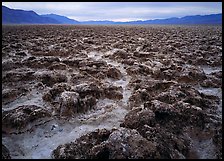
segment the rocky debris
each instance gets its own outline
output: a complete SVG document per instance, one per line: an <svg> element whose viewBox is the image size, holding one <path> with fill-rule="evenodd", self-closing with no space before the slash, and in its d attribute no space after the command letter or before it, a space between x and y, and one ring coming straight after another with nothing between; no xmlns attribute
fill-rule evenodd
<svg viewBox="0 0 224 161"><path fill-rule="evenodd" d="M31 68L46 68L50 66L51 65L53 64L51 63L57 62L55 63L60 62L60 59L57 57L42 57L38 58L34 56L32 56L22 61L23 64L30 67Z"/></svg>
<svg viewBox="0 0 224 161"><path fill-rule="evenodd" d="M84 85L76 86L73 88L66 83L58 83L60 84L55 84L52 88L43 95L43 100L48 102L52 104L54 106L53 111L54 109L56 115L69 117L73 116L77 113L81 113L88 112L86 111L93 109L97 102L95 98L100 96L100 93L96 94L94 91L98 90L97 86L89 86L86 84L87 86Z"/></svg>
<svg viewBox="0 0 224 161"><path fill-rule="evenodd" d="M123 98L123 94L121 93L122 91L122 87L119 87L111 85L103 85L102 87L103 91L103 95L102 96L107 98L110 99L117 100L117 99L119 100Z"/></svg>
<svg viewBox="0 0 224 161"><path fill-rule="evenodd" d="M134 90L134 91L132 94L132 95L129 100L132 105L132 106L136 106L140 105L140 104L150 100L155 97L159 94L161 94L171 87L172 86L176 84L176 82L172 81L164 81L152 80L148 80L147 77L146 78L142 80L143 79L138 79L132 80L131 85L133 86Z"/></svg>
<svg viewBox="0 0 224 161"><path fill-rule="evenodd" d="M205 95L199 92L195 89L190 86L186 87L184 86L174 85L176 86L172 86L164 92L157 95L155 98L156 99L169 104L174 104L180 101L181 101L203 108L201 109L211 108L211 104L215 105L215 104L219 102L219 98L215 96L213 96Z"/></svg>
<svg viewBox="0 0 224 161"><path fill-rule="evenodd" d="M139 51L141 52L135 51L133 55L134 56L140 58L140 59L151 58L158 53L156 52L147 52Z"/></svg>
<svg viewBox="0 0 224 161"><path fill-rule="evenodd" d="M104 148L105 146L108 152L109 150L109 154L108 159L152 159L157 158L156 147L153 143L147 140L140 135L136 130L132 130L124 128L121 128L111 133L108 139L105 144ZM93 152L94 150L99 154L98 150L103 149L100 147L94 147Z"/></svg>
<svg viewBox="0 0 224 161"><path fill-rule="evenodd" d="M165 92L163 92L157 95L156 99L162 102L169 103L167 104L172 104L178 101L182 98L186 96L186 94L179 90L175 90L175 92L172 87L171 89L169 89Z"/></svg>
<svg viewBox="0 0 224 161"><path fill-rule="evenodd" d="M90 70L79 72L81 73L76 72L75 74L75 72L71 74L70 81L72 83L75 85L80 85L84 83L86 84L90 84L94 82L94 83L98 85L101 84L100 80L106 78L106 75L101 72L97 72L97 69L90 69L89 67ZM91 73L88 73L89 72Z"/></svg>
<svg viewBox="0 0 224 161"><path fill-rule="evenodd" d="M127 67L127 69L126 70L128 75L132 75L133 76L138 74L138 68L137 67L131 66L132 67Z"/></svg>
<svg viewBox="0 0 224 161"><path fill-rule="evenodd" d="M210 63L211 62L207 60L202 56L197 57L195 60L189 62L192 62L192 64L201 65L209 65ZM203 52L202 54L204 54Z"/></svg>
<svg viewBox="0 0 224 161"><path fill-rule="evenodd" d="M132 106L138 106L145 102L150 101L154 99L170 104L174 105L176 103L182 101L191 105L194 105L203 109L213 109L213 110L217 108L219 102L219 98L216 96L206 95L202 93L201 93L192 86L190 85L185 85L183 84L181 85L176 82L172 81L143 81L138 79L133 81L131 83L134 87L134 91L132 95L129 100Z"/></svg>
<svg viewBox="0 0 224 161"><path fill-rule="evenodd" d="M109 68L106 73L107 77L115 79L121 79L122 74L121 73L119 70L113 67L111 68Z"/></svg>
<svg viewBox="0 0 224 161"><path fill-rule="evenodd" d="M50 71L46 71L42 72L36 72L35 75L37 78L39 80L44 84L50 87L51 87L55 84L58 83L67 82L67 76L64 74L58 73L60 72Z"/></svg>
<svg viewBox="0 0 224 161"><path fill-rule="evenodd" d="M191 67L183 68L185 69L181 71L181 75L179 76L178 81L180 81L182 83L189 83L194 82L194 83L196 82L205 80L207 78L205 72L204 74L203 70L201 70L198 68L190 66Z"/></svg>
<svg viewBox="0 0 224 161"><path fill-rule="evenodd" d="M189 140L185 139L183 135L183 131L182 128L188 126L193 126L202 128L205 127L206 121L205 117L207 117L200 108L184 103L178 103L174 106L161 102L157 100L152 100L154 101L144 103L144 108L140 108L132 109L125 117L124 122L120 125L123 127L135 129L145 138L157 145L157 150L160 155L160 158L166 158L175 159L186 158L189 150Z"/></svg>
<svg viewBox="0 0 224 161"><path fill-rule="evenodd" d="M221 78L222 80L222 71L218 71L216 72L212 72L211 75L215 76L217 78Z"/></svg>
<svg viewBox="0 0 224 161"><path fill-rule="evenodd" d="M140 74L142 75L149 76L147 75L152 75L153 71L151 67L148 66L143 64L139 64L135 62L132 66L127 67L127 72L128 74L134 76L132 75L136 75L136 76Z"/></svg>
<svg viewBox="0 0 224 161"><path fill-rule="evenodd" d="M72 53L61 50L58 50L56 49L54 50L49 51L45 52L41 51L36 51L32 52L32 55L40 57L38 56L58 56L65 57L70 55Z"/></svg>
<svg viewBox="0 0 224 161"><path fill-rule="evenodd" d="M134 64L134 63L137 61L132 58L127 58L125 59L124 59L120 62L123 64L130 65L130 66Z"/></svg>
<svg viewBox="0 0 224 161"><path fill-rule="evenodd" d="M153 45L149 43L145 44L141 47L141 49L142 51L147 52L155 52L159 51L159 48L158 47ZM173 47L169 46L170 47L173 49L175 49Z"/></svg>
<svg viewBox="0 0 224 161"><path fill-rule="evenodd" d="M88 154L91 149L92 148L96 145L97 145L108 139L108 138L112 131L110 130L103 129L101 130L97 129L97 130L82 136L74 142L68 143L63 145L59 145L52 153L52 157L56 159L84 159L88 158Z"/></svg>
<svg viewBox="0 0 224 161"><path fill-rule="evenodd" d="M84 73L86 73L89 78L90 76L95 78L96 79L100 78L98 77L100 72L103 73L105 73L107 72L107 69L105 67L101 67L97 68L96 66L91 67L87 66L83 66L85 67L80 67L79 70L83 72L82 73L86 74ZM108 75L105 74L104 75L102 78L104 78Z"/></svg>
<svg viewBox="0 0 224 161"><path fill-rule="evenodd" d="M88 83L90 84L85 83L78 85L74 86L72 89L72 91L74 91L78 93L79 93L80 97L83 98L87 95L90 95L97 98L100 98L102 94L102 89L99 89L101 88L92 82Z"/></svg>
<svg viewBox="0 0 224 161"><path fill-rule="evenodd" d="M98 68L102 66L106 66L106 62L102 61L97 61L83 60L85 61L81 61L79 64L79 67L87 67L85 66L91 67L96 66Z"/></svg>
<svg viewBox="0 0 224 161"><path fill-rule="evenodd" d="M137 66L139 66L138 71L140 74L145 75L150 75L154 72L153 71L149 66L140 64Z"/></svg>
<svg viewBox="0 0 224 161"><path fill-rule="evenodd" d="M106 72L101 71L99 72L97 72L95 76L95 78L98 78L100 80L106 79L107 77L104 73Z"/></svg>
<svg viewBox="0 0 224 161"><path fill-rule="evenodd" d="M210 76L206 79L204 80L199 84L203 87L205 87L210 88L208 87L213 88L221 88L222 86L222 79L218 78L217 78L214 76Z"/></svg>
<svg viewBox="0 0 224 161"><path fill-rule="evenodd" d="M97 102L97 99L94 97L90 95L89 97L88 95L83 98L81 98L79 104L80 102L80 110L79 108L78 112L86 112L92 109L94 109Z"/></svg>
<svg viewBox="0 0 224 161"><path fill-rule="evenodd" d="M7 72L4 76L3 74L2 81L3 82L7 82L5 83L12 82L27 81L29 81L35 79L34 75L32 75L36 72L32 71L30 71L24 72L26 71L22 72L14 72L11 71Z"/></svg>
<svg viewBox="0 0 224 161"><path fill-rule="evenodd" d="M195 89L190 86L182 86L180 90L182 92L185 94L185 98L182 98L183 102L190 103L188 104L194 105L203 109L206 109L211 108L218 105L216 104L219 102L219 98L214 96L213 97L199 92L199 91Z"/></svg>
<svg viewBox="0 0 224 161"><path fill-rule="evenodd" d="M21 51L16 53L15 54L15 55L24 57L28 55L23 51Z"/></svg>
<svg viewBox="0 0 224 161"><path fill-rule="evenodd" d="M145 102L151 100L152 98L146 89L136 89L138 90L134 91L132 95L129 99L130 103L131 101L131 106L138 106L143 102Z"/></svg>
<svg viewBox="0 0 224 161"><path fill-rule="evenodd" d="M48 91L44 93L42 98L44 99L42 100L52 103L56 100L57 100L57 97L60 96L61 93L66 90L69 91L71 88L71 86L66 83L58 83L54 84L52 88Z"/></svg>
<svg viewBox="0 0 224 161"><path fill-rule="evenodd" d="M160 78L164 80L172 80L172 78L177 77L175 76L176 72L176 71L169 69L161 72L161 68L160 70L156 69L153 71L153 78L157 78L156 79Z"/></svg>
<svg viewBox="0 0 224 161"><path fill-rule="evenodd" d="M78 58L74 57L76 58L70 56L68 57L67 57L61 60L61 62L69 66L74 67L79 67L79 64L82 60L82 58Z"/></svg>
<svg viewBox="0 0 224 161"><path fill-rule="evenodd" d="M84 41L82 42L89 44L94 44L94 41L90 39L84 39Z"/></svg>
<svg viewBox="0 0 224 161"><path fill-rule="evenodd" d="M190 127L199 128L202 132L209 124L217 124L217 121L213 122L213 115L205 114L205 107L201 108L192 104L183 102L183 101L178 99L173 102L172 101L168 101L161 102L157 100L148 101L144 103L144 108L135 108L130 111L125 117L124 122L120 125L123 127L135 129L144 137L152 141L155 141L160 154L161 158L188 158L190 151L189 140L184 137L184 127ZM193 91L188 89L182 96L184 101L184 98L190 95L201 95L198 93L194 90ZM202 95L203 98L206 99L206 97L210 99L218 99L216 98L211 98L207 95ZM213 128L209 128L210 133L213 133ZM217 152L217 157L220 157L221 152ZM220 144L220 139L217 143ZM208 104L214 104L213 102ZM219 134L217 131L217 137ZM163 140L164 142L160 141Z"/></svg>
<svg viewBox="0 0 224 161"><path fill-rule="evenodd" d="M163 66L165 65L158 67L160 68L154 68L153 72L152 73L152 77L158 79L164 79L169 81L171 80L175 80L180 83L195 84L199 81L202 81L207 78L205 73L198 67L197 67L190 65L183 67L173 62L173 64L171 65ZM164 60L163 63L165 63Z"/></svg>
<svg viewBox="0 0 224 161"><path fill-rule="evenodd" d="M10 153L6 146L2 144L2 159L11 159Z"/></svg>
<svg viewBox="0 0 224 161"><path fill-rule="evenodd" d="M29 90L23 87L19 87L16 89L4 89L2 92L2 104L6 104L11 102L15 100L19 97L26 94Z"/></svg>
<svg viewBox="0 0 224 161"><path fill-rule="evenodd" d="M88 44L77 44L74 48L79 51L84 50L88 48L87 45Z"/></svg>
<svg viewBox="0 0 224 161"><path fill-rule="evenodd" d="M147 158L149 159L156 158L156 149L155 145L151 142L142 137L136 130L132 130L124 128L118 128L120 129L110 131L105 129L97 130L93 132L87 134L79 138L74 142L69 143L64 145L61 145L54 150L52 154L53 158L58 159L140 159Z"/></svg>
<svg viewBox="0 0 224 161"><path fill-rule="evenodd" d="M15 128L16 129L20 130L27 126L30 123L38 119L51 116L48 110L45 109L39 106L33 105L23 105L8 111L4 111L2 115L2 128L4 132L5 130L7 134L7 129Z"/></svg>
<svg viewBox="0 0 224 161"><path fill-rule="evenodd" d="M47 68L50 70L66 70L67 69L67 65L63 63L55 63L55 62Z"/></svg>
<svg viewBox="0 0 224 161"><path fill-rule="evenodd" d="M70 116L74 115L74 114L79 112L79 107L80 109L79 102L79 94L75 92L68 92L66 91L62 93L60 97L60 116Z"/></svg>
<svg viewBox="0 0 224 161"><path fill-rule="evenodd" d="M23 66L22 63L21 63L18 61L15 62L11 60L6 61L2 62L2 71L7 71L19 68Z"/></svg>
<svg viewBox="0 0 224 161"><path fill-rule="evenodd" d="M171 105L155 100L156 101L152 101L152 105L151 107L155 113L155 117L160 123L161 124L168 125L167 122L170 121L171 121L171 125L170 126L171 130L172 128L174 129L177 127L179 127L179 131L183 126L191 126L189 125L197 126L203 128L204 128L207 122L207 116L203 110L199 107L185 103L181 101L173 105ZM146 106L151 105L147 103L143 105ZM174 126L173 124L172 126L173 122L175 122Z"/></svg>
<svg viewBox="0 0 224 161"><path fill-rule="evenodd" d="M97 69L95 67L97 66L92 67L86 66L82 66L84 67L80 67L79 70L84 71L89 74L96 74L97 73Z"/></svg>
<svg viewBox="0 0 224 161"><path fill-rule="evenodd" d="M120 59L118 58L124 59L128 58L129 55L128 55L126 51L122 49L119 49L117 50L113 53L114 54L109 57L109 58Z"/></svg>
<svg viewBox="0 0 224 161"><path fill-rule="evenodd" d="M145 126L141 133L145 132L145 136L149 141L153 140L151 141L158 146L156 146L157 151L159 154L159 159L185 159L188 157L186 157L188 153L189 149L189 142L186 138L181 135L178 135L173 133L168 130L158 126L150 128L149 126Z"/></svg>
<svg viewBox="0 0 224 161"><path fill-rule="evenodd" d="M153 90L161 92L166 90L167 89L171 86L177 83L173 81L154 81L156 82L151 85L153 86L149 86L145 89L149 91L155 91ZM151 83L150 81L149 83Z"/></svg>
<svg viewBox="0 0 224 161"><path fill-rule="evenodd" d="M131 128L132 129L136 129L141 126L144 125L155 126L156 121L155 120L155 114L152 110L139 108L135 108L133 109L129 112L128 113L125 117L124 122L120 125L123 127Z"/></svg>

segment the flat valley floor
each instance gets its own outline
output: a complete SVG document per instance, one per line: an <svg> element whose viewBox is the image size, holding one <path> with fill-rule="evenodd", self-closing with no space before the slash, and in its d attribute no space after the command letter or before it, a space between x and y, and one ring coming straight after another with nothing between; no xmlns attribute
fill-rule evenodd
<svg viewBox="0 0 224 161"><path fill-rule="evenodd" d="M75 158L108 159L164 159L222 159L222 26L141 26L125 26L51 25L3 25L2 34L2 158L42 158L70 159Z"/></svg>

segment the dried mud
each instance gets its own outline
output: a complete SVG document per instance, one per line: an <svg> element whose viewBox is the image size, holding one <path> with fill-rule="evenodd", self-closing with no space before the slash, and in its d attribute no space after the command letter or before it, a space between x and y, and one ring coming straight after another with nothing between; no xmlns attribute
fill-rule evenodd
<svg viewBox="0 0 224 161"><path fill-rule="evenodd" d="M8 159L41 158L72 159L76 158L109 159L222 159L222 26L105 26L39 25L18 25L16 26L3 26L2 35L2 158Z"/></svg>

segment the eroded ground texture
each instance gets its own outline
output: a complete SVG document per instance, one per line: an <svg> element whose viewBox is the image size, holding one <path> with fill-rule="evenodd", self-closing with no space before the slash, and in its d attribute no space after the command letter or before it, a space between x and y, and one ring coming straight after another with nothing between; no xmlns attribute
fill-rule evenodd
<svg viewBox="0 0 224 161"><path fill-rule="evenodd" d="M112 159L129 158L153 158L158 159L165 158L178 159L201 158L222 159L222 26L61 26L57 25L19 26L3 26L2 35L2 158L55 158L59 159L76 158L108 158Z"/></svg>

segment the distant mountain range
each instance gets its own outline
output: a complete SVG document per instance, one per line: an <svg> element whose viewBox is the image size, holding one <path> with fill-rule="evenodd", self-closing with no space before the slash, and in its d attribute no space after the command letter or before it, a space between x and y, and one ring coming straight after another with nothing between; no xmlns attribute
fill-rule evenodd
<svg viewBox="0 0 224 161"><path fill-rule="evenodd" d="M47 17L43 17L39 15L33 11L16 10L8 8L9 7L2 6L2 24L56 24L61 23L55 19L54 19Z"/></svg>
<svg viewBox="0 0 224 161"><path fill-rule="evenodd" d="M172 17L174 18L163 19L159 19L140 21L142 20L134 21L124 22L106 21L108 20L102 21L79 21L81 22L60 15L52 14L39 15L33 11L27 11L15 9L11 9L7 7L3 6L2 7L2 24L87 24L102 25L117 24L121 25L122 24L132 25L137 24L141 25L142 24L222 24L222 13L218 14L202 15L187 16L180 18Z"/></svg>
<svg viewBox="0 0 224 161"><path fill-rule="evenodd" d="M72 19L67 18L67 17L54 14L48 14L44 15L41 15L42 17L54 19L58 21L59 23L64 24L79 24L81 23L77 21Z"/></svg>

